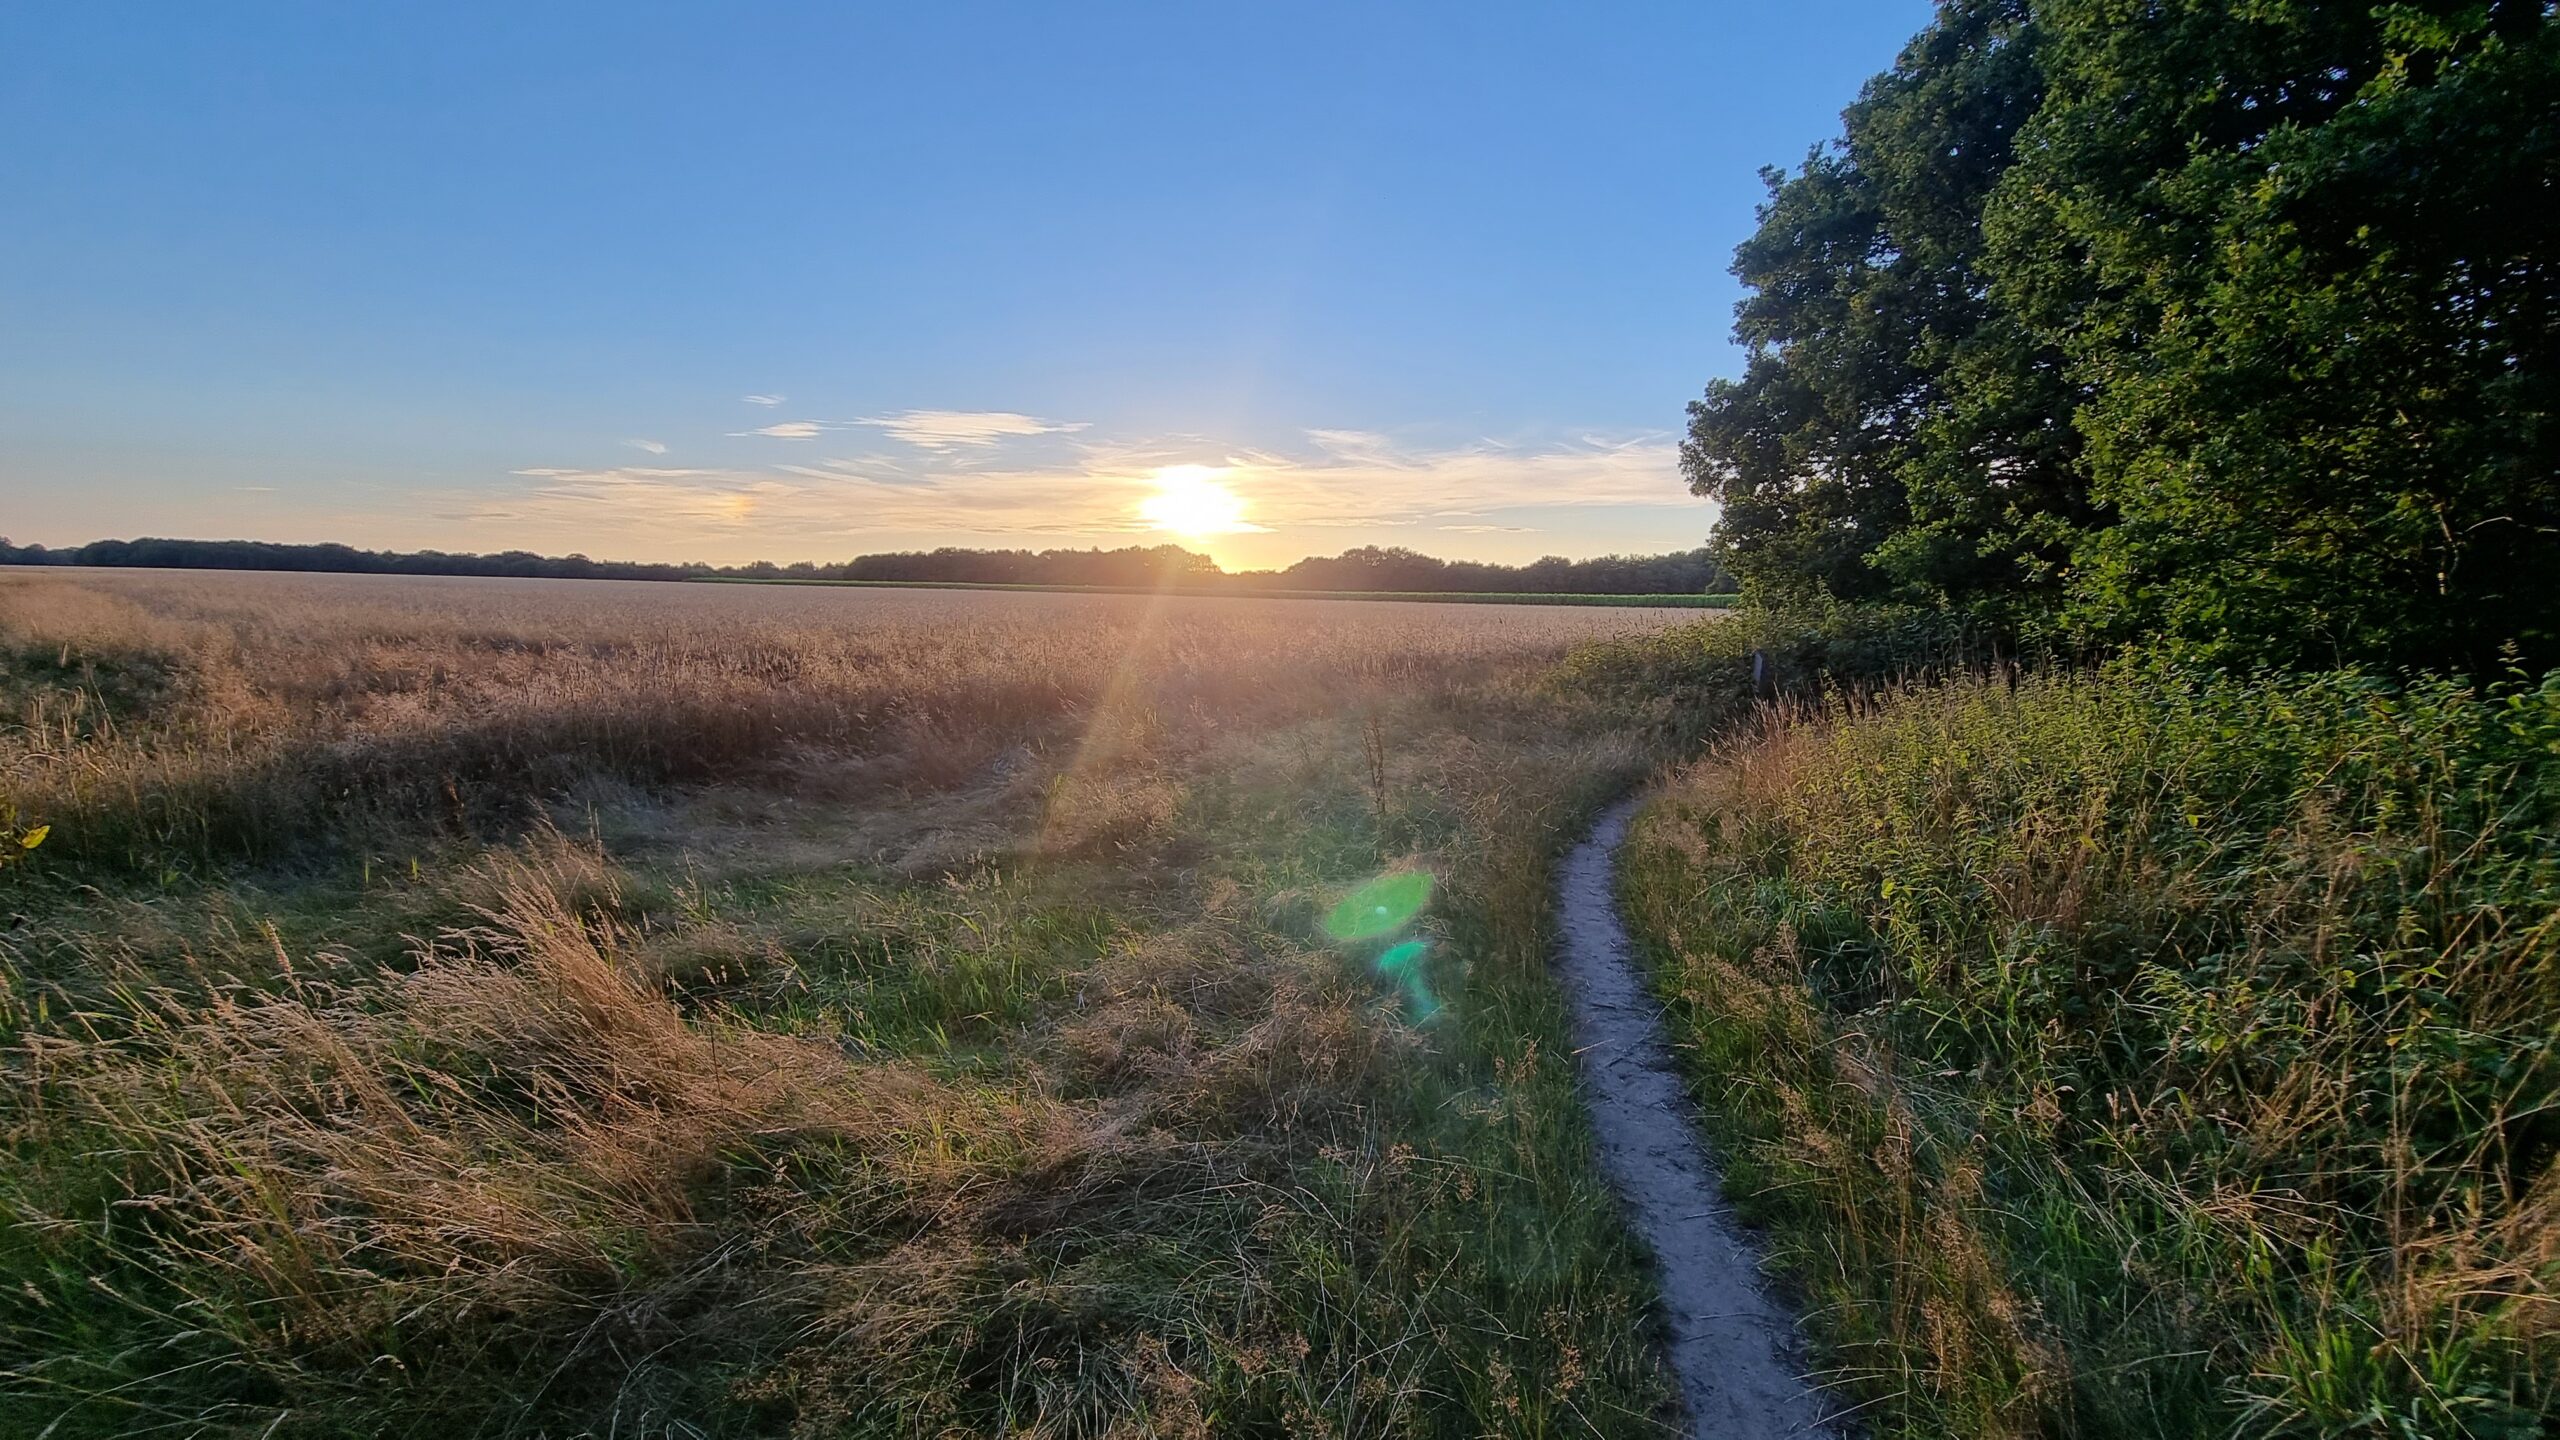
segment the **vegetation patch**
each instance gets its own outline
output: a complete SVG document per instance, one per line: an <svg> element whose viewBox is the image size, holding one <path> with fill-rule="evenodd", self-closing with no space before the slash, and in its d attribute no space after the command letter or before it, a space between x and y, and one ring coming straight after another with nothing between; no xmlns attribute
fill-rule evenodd
<svg viewBox="0 0 2560 1440"><path fill-rule="evenodd" d="M1776 1227L1839 1373L1863 1390L1878 1428L1894 1434L2525 1436L2560 1414L2560 847L2560 678L2485 686L2340 674L2254 679L2127 661L2094 673L1952 683L1770 721L1681 777L1642 825L1624 884L1731 1160L1730 1187Z"/></svg>
<svg viewBox="0 0 2560 1440"><path fill-rule="evenodd" d="M1671 1393L1651 1342L1649 1282L1594 1170L1547 958L1549 861L1600 797L1640 773L1651 753L1598 704L1558 701L1540 680L1574 644L1648 622L1641 612L1407 612L1057 597L1067 610L1027 613L996 597L669 587L530 605L504 581L412 592L399 580L54 575L0 587L11 642L91 652L143 616L184 656L186 682L127 722L59 749L8 733L21 821L54 830L0 877L0 1430L11 1434L570 1435L1672 1434ZM213 823L229 796L293 844ZM443 781L509 801L455 813ZM402 760L352 772L330 758L366 751Z"/></svg>

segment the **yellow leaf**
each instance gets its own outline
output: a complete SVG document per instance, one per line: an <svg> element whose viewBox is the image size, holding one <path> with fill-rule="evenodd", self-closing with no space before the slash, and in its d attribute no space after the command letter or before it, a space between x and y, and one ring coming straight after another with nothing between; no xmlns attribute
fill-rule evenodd
<svg viewBox="0 0 2560 1440"><path fill-rule="evenodd" d="M35 827L24 834L19 842L22 849L32 850L41 844L49 834L50 828L49 824Z"/></svg>

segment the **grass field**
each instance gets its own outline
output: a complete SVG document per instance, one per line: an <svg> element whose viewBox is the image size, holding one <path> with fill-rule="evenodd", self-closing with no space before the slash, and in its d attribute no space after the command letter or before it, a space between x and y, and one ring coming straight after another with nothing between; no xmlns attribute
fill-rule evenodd
<svg viewBox="0 0 2560 1440"><path fill-rule="evenodd" d="M318 576L59 572L0 575L0 825L49 833L1 873L0 1433L37 1435L1654 1435L1670 1396L1649 1344L1646 1283L1592 1171L1545 956L1549 858L1592 805L1652 763L1646 743L1552 672L1572 646L1677 622L1662 611Z"/></svg>
<svg viewBox="0 0 2560 1440"><path fill-rule="evenodd" d="M2252 679L2131 661L2100 671L1894 691L1736 736L1670 786L1634 842L1626 889L1739 1191L1775 1232L1837 1368L1885 1436L2523 1438L2560 1422L2560 675L2493 688L2352 674Z"/></svg>
<svg viewBox="0 0 2560 1440"><path fill-rule="evenodd" d="M1415 603L1625 607L1657 609L1730 609L1740 598L1732 594L1550 594L1521 592L1244 590L1240 589L1182 589L1177 592L1187 597L1262 600L1386 601ZM734 577L699 577L698 584L803 585L877 589L932 589L974 591L1141 595L1159 593L1147 587L914 581L887 581Z"/></svg>

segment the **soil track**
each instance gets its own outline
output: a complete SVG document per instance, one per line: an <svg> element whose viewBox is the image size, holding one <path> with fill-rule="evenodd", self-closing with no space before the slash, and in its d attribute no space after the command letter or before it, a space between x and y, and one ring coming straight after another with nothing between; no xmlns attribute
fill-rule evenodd
<svg viewBox="0 0 2560 1440"><path fill-rule="evenodd" d="M1670 1357L1689 1409L1691 1433L1703 1440L1768 1440L1836 1434L1820 1396L1802 1377L1792 1318L1760 1285L1756 1252L1722 1198L1717 1175L1695 1129L1690 1097L1670 1062L1658 1014L1615 907L1615 858L1637 804L1632 799L1610 808L1565 860L1560 881L1560 971L1573 1013L1573 1038L1602 1161L1634 1227L1654 1252L1670 1339Z"/></svg>

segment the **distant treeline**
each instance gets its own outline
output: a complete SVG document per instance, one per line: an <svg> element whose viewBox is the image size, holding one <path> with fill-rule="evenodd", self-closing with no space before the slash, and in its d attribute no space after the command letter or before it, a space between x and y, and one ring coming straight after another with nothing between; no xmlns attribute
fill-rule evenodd
<svg viewBox="0 0 2560 1440"><path fill-rule="evenodd" d="M1441 559L1399 547L1359 547L1333 557L1307 557L1282 570L1226 573L1207 556L1168 545L1110 550L988 551L955 548L864 556L840 565L753 565L711 572L741 578L792 578L898 582L1069 585L1153 585L1170 576L1179 584L1204 588L1479 593L1691 594L1731 592L1736 583L1703 549L1658 556L1606 556L1580 561L1550 556L1520 566Z"/></svg>
<svg viewBox="0 0 2560 1440"><path fill-rule="evenodd" d="M884 582L1104 586L1152 586L1170 581L1181 588L1544 594L1691 594L1732 592L1735 580L1703 549L1656 556L1546 557L1521 566L1441 559L1399 547L1359 547L1333 557L1308 557L1282 570L1227 573L1208 556L1170 545L1099 550L977 550L957 548L869 555L838 563L752 564L740 566L599 561L577 554L557 558L516 550L490 554L369 551L342 545L146 538L99 541L66 550L0 541L0 564L592 579L682 580L696 578L845 580Z"/></svg>
<svg viewBox="0 0 2560 1440"><path fill-rule="evenodd" d="M0 564L517 577L683 580L708 568L689 565L594 561L580 554L554 558L523 551L475 553L366 551L340 544L284 544L264 542L144 538L133 540L103 540L64 550L38 545L16 546L0 538Z"/></svg>

